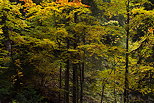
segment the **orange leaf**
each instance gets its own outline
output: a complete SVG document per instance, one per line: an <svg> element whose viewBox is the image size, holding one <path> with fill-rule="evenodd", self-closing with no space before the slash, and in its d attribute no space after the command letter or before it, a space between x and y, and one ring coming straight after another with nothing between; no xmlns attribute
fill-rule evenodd
<svg viewBox="0 0 154 103"><path fill-rule="evenodd" d="M150 28L147 30L151 33L153 33L154 29Z"/></svg>

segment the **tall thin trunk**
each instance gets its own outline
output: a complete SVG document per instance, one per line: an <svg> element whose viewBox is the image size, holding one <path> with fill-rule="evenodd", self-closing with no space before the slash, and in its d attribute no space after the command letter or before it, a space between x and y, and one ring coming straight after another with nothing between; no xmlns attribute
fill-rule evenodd
<svg viewBox="0 0 154 103"><path fill-rule="evenodd" d="M115 82L116 82L114 77L114 103L117 103L116 94L116 87ZM115 68L114 70L114 76L115 74Z"/></svg>
<svg viewBox="0 0 154 103"><path fill-rule="evenodd" d="M62 65L60 61L60 65L59 63L60 67L59 68L59 103L61 103L61 95L62 83ZM57 40L59 47L58 47L60 51L61 49L60 50L61 46L61 45L60 41Z"/></svg>
<svg viewBox="0 0 154 103"><path fill-rule="evenodd" d="M77 95L78 91L77 93L77 88L78 84L77 83L78 75L77 71L78 73L78 63L74 63L73 66L73 103L77 103ZM74 45L74 49L76 49L77 45L76 33L74 37L75 37ZM77 60L77 55L76 53L74 59Z"/></svg>
<svg viewBox="0 0 154 103"><path fill-rule="evenodd" d="M65 99L65 103L69 103L69 74L70 68L70 64L69 57L66 62L66 66L65 75L65 94L64 92L65 96L64 94ZM67 49L69 49L69 44L70 46L69 42L69 39L67 39Z"/></svg>
<svg viewBox="0 0 154 103"><path fill-rule="evenodd" d="M125 80L124 87L125 85L124 90L124 103L128 103L128 95L129 83L128 79L129 69L128 71L129 67L129 40L130 30L129 26L130 20L130 12L129 14L130 10L128 9L130 9L129 5L130 7L130 0L128 0L127 3L127 19L126 26L127 24L126 33L126 62L125 67L126 65L125 70Z"/></svg>
<svg viewBox="0 0 154 103"><path fill-rule="evenodd" d="M79 89L79 69L80 71L79 66L81 64L78 63L77 76L77 103L79 103L79 94L80 96Z"/></svg>
<svg viewBox="0 0 154 103"><path fill-rule="evenodd" d="M59 102L61 102L61 95L62 83L62 67L60 63L59 76L59 90L60 88L59 93Z"/></svg>
<svg viewBox="0 0 154 103"><path fill-rule="evenodd" d="M104 95L105 83L102 83L102 90L101 99L101 103L103 103Z"/></svg>
<svg viewBox="0 0 154 103"><path fill-rule="evenodd" d="M85 62L85 50L82 58L82 60L80 72L80 103L83 103L83 88L84 80L84 76ZM85 35L83 38L83 44L85 44Z"/></svg>
<svg viewBox="0 0 154 103"><path fill-rule="evenodd" d="M78 85L77 81L78 77L78 72L77 74L78 68L79 63L73 63L73 103L77 103L78 99L77 97L78 93L77 89ZM77 34L74 34L74 39L75 37L73 45L75 50L77 47L78 39L77 38ZM75 13L74 16L74 23L77 23L77 13ZM74 58L76 61L78 59L77 56L78 53L73 54L75 55Z"/></svg>
<svg viewBox="0 0 154 103"><path fill-rule="evenodd" d="M73 64L73 103L77 103L77 64Z"/></svg>
<svg viewBox="0 0 154 103"><path fill-rule="evenodd" d="M83 89L84 77L84 62L81 63L80 72L80 103L83 103Z"/></svg>

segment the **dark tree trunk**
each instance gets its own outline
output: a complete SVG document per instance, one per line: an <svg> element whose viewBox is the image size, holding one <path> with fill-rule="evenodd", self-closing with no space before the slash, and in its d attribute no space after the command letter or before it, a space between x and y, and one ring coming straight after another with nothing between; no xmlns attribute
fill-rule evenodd
<svg viewBox="0 0 154 103"><path fill-rule="evenodd" d="M78 66L77 69L77 103L79 103L79 94L80 96L79 87L79 70L80 70ZM76 65L79 66L81 64Z"/></svg>
<svg viewBox="0 0 154 103"><path fill-rule="evenodd" d="M77 103L78 99L77 95L78 97L78 88L77 90L78 86L78 81L77 83L78 79L78 67L79 63L73 63L73 103ZM74 47L74 49L76 49L78 41L77 34L74 34L74 39L75 37L73 45ZM74 16L74 23L77 23L77 13L75 13ZM77 58L78 54L79 53L75 53L74 56L74 60L78 60L78 56Z"/></svg>
<svg viewBox="0 0 154 103"><path fill-rule="evenodd" d="M68 56L66 63L65 77L65 94L64 92L65 96L64 94L65 99L65 103L69 103L69 78L70 64L69 58ZM70 43L69 44L69 39L67 39L67 49L69 49Z"/></svg>
<svg viewBox="0 0 154 103"><path fill-rule="evenodd" d="M73 64L73 103L77 103L77 64Z"/></svg>
<svg viewBox="0 0 154 103"><path fill-rule="evenodd" d="M101 103L103 103L104 95L105 83L102 83L102 90L101 99Z"/></svg>
<svg viewBox="0 0 154 103"><path fill-rule="evenodd" d="M65 103L69 103L69 75L70 65L70 61L68 59L66 63L67 67L66 65L65 78Z"/></svg>
<svg viewBox="0 0 154 103"><path fill-rule="evenodd" d="M129 26L130 18L130 12L129 14L130 9L129 11L130 7L129 9L130 4L130 0L128 0L127 3L127 17L126 26L127 24L126 30L126 34L127 32L126 37L126 62L125 67L126 65L125 70L125 81L124 86L125 84L124 91L124 103L128 103L128 93L129 85L128 78L129 70L128 72L129 66L129 52L128 54L129 50L129 40L130 30Z"/></svg>
<svg viewBox="0 0 154 103"><path fill-rule="evenodd" d="M78 91L77 92L78 85L78 63L73 63L73 103L77 103L78 97L77 99ZM74 49L76 49L77 45L77 37L75 33L74 37L75 37L74 45ZM76 61L77 59L77 53L73 54L75 55L74 58Z"/></svg>
<svg viewBox="0 0 154 103"><path fill-rule="evenodd" d="M80 103L83 103L83 89L84 77L84 62L81 63L80 72Z"/></svg>
<svg viewBox="0 0 154 103"><path fill-rule="evenodd" d="M62 67L60 63L59 76L59 103L61 102L61 95L62 83Z"/></svg>
<svg viewBox="0 0 154 103"><path fill-rule="evenodd" d="M80 76L80 103L83 103L83 88L84 80L84 76L85 62L85 49L84 52L83 57L81 57L82 61L81 63ZM85 35L83 38L83 43L85 46Z"/></svg>
<svg viewBox="0 0 154 103"><path fill-rule="evenodd" d="M114 77L114 103L117 103L116 94L116 82ZM114 70L114 76L115 74L115 68Z"/></svg>

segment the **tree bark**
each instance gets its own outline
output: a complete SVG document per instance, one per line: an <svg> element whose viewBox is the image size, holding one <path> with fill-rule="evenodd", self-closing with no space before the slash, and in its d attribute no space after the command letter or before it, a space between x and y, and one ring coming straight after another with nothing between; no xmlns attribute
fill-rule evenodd
<svg viewBox="0 0 154 103"><path fill-rule="evenodd" d="M80 76L80 103L83 103L83 87L84 81L84 77L85 63L85 49L83 52L82 62L81 63ZM83 43L85 46L85 35L83 38Z"/></svg>
<svg viewBox="0 0 154 103"><path fill-rule="evenodd" d="M84 77L84 62L81 63L80 74L80 103L83 103L83 89Z"/></svg>
<svg viewBox="0 0 154 103"><path fill-rule="evenodd" d="M65 77L65 94L64 92L65 96L64 94L65 99L65 103L69 103L69 77L70 63L69 58L68 56L66 63ZM69 49L69 44L70 46L69 42L69 39L67 39L67 49Z"/></svg>
<svg viewBox="0 0 154 103"><path fill-rule="evenodd" d="M78 96L78 88L77 90L78 86L78 82L77 84L78 78L78 67L79 63L75 63L73 63L73 103L77 103L78 99L77 94ZM75 38L74 41L73 46L75 50L77 48L78 38L77 39L77 35L75 32L74 37ZM77 23L77 13L75 13L74 16L74 23ZM77 54L79 53L75 53L74 56L74 58L75 62L76 62L77 59L78 61Z"/></svg>
<svg viewBox="0 0 154 103"><path fill-rule="evenodd" d="M127 19L126 26L127 24L126 31L126 56L125 71L125 75L124 90L124 103L128 103L128 95L129 83L128 78L129 70L128 72L129 66L129 40L130 30L129 26L130 20L130 12L129 14L130 9L129 11L130 7L129 9L130 4L130 0L128 0L127 3Z"/></svg>
<svg viewBox="0 0 154 103"><path fill-rule="evenodd" d="M62 83L62 67L60 62L60 64L59 77L59 103L61 102L61 95Z"/></svg>
<svg viewBox="0 0 154 103"><path fill-rule="evenodd" d="M80 63L74 63L73 66L73 103L77 103L78 98L77 97L78 93L77 89L78 85L77 81L78 79L78 64ZM75 37L74 45L74 49L76 49L77 45L77 40L76 33L74 37ZM74 58L76 61L77 59L77 53L73 54L75 55Z"/></svg>
<svg viewBox="0 0 154 103"><path fill-rule="evenodd" d="M73 103L77 103L77 64L73 64Z"/></svg>
<svg viewBox="0 0 154 103"><path fill-rule="evenodd" d="M102 90L101 99L101 103L103 103L104 95L105 83L102 83Z"/></svg>
<svg viewBox="0 0 154 103"><path fill-rule="evenodd" d="M114 77L114 103L117 103L116 94L116 83L115 85L116 82ZM115 68L114 70L114 76L115 74Z"/></svg>

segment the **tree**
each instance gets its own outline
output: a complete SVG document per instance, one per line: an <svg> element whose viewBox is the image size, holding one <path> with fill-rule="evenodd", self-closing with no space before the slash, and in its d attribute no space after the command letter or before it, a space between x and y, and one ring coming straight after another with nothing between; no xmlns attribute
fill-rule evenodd
<svg viewBox="0 0 154 103"><path fill-rule="evenodd" d="M3 86L2 85L2 90L4 90L7 92L2 92L2 97L3 97L4 94L7 97L3 98L1 98L2 102L10 102L13 95L13 91L12 90L16 88L18 88L13 85L15 84L20 85L18 84L19 79L17 78L18 76L18 69L15 63L15 59L14 55L16 52L15 53L13 46L14 48L14 41L13 41L15 37L19 35L20 30L22 30L27 26L23 19L22 18L20 11L20 9L23 7L19 4L13 4L11 3L7 0L2 0L1 2L0 0L1 6L0 10L1 12L0 16L1 20L1 32L2 30L1 36L1 40L2 46L1 50L2 50L1 56L3 61L1 66L5 67L2 69L1 70L1 78L3 78L6 83L1 82Z"/></svg>
<svg viewBox="0 0 154 103"><path fill-rule="evenodd" d="M0 15L1 20L0 33L0 44L1 48L0 57L0 102L16 102L27 103L31 102L38 103L50 102L63 103L61 102L70 103L84 103L121 102L130 103L143 102L153 102L153 73L154 75L153 66L153 29L154 21L152 2L151 0L142 0L138 1L134 0L126 0L122 1L118 0L82 0L84 1L76 0L54 0L41 0L37 1L33 0L1 0Z"/></svg>
<svg viewBox="0 0 154 103"><path fill-rule="evenodd" d="M124 9L127 7L126 6L125 4L120 4L125 2L121 1L123 2L117 1L119 2L115 1L114 2L112 1L109 3L103 3L106 5L114 5L114 3L119 3L116 5L120 5L119 7L123 8L123 9L122 9L118 11L115 10L115 9L113 10L112 6L111 8L104 9L104 10L109 13L103 13L106 15L111 18L112 18L112 14L115 11L114 17L116 13L118 14L116 15L123 14L125 18L126 16L127 18L127 22L125 22L130 24L127 24L126 29L127 34L131 35L129 36L127 36L127 40L126 41L127 47L126 49L129 49L128 52L126 52L127 56L126 57L126 74L125 78L126 76L125 85L126 83L125 90L125 99L126 97L125 102L126 102L128 97L127 97L129 92L131 92L132 84L131 82L128 83L131 83L129 87L128 86L126 82L129 80L132 80L130 79L131 77L126 75L128 74L128 62L130 66L130 73L132 72L131 69L132 65L129 60L129 63L128 60L128 55L127 53L129 53L129 58L134 58L136 57L132 56L132 48L134 48L135 49L134 54L139 45L141 45L145 39L142 38L144 38L142 34L140 33L141 38L137 37L139 40L136 42L135 43L131 41L135 38L134 34L137 32L135 32L138 27L138 25L142 24L143 23L142 20L144 21L143 16L142 18L140 14L134 15L133 11L136 10L136 9L141 11L141 12L145 11L146 12L151 12L149 11L144 10L142 11L143 4L147 4L147 1L143 1L145 0L138 2L133 1L129 1L130 3L130 7L129 12L126 13L130 15L125 15L125 11L121 11L122 10L126 10L128 9ZM144 32L146 36L147 31L146 33L146 30L149 28L146 28ZM149 17L148 15L144 16L145 18ZM128 48L128 44L131 47L129 48ZM140 27L144 27L143 25ZM129 41L128 43L128 39L129 37ZM149 69L152 67L148 67ZM129 78L127 81L128 76L129 77ZM135 20L136 22L136 23L134 22ZM142 60L144 58L143 56ZM112 10L111 12L109 11ZM129 29L128 27L129 25ZM141 31L138 31L140 32L141 32ZM140 63L139 65L141 65ZM131 95L130 93L129 95ZM143 31L143 28L142 29ZM131 102L131 99L130 100Z"/></svg>

